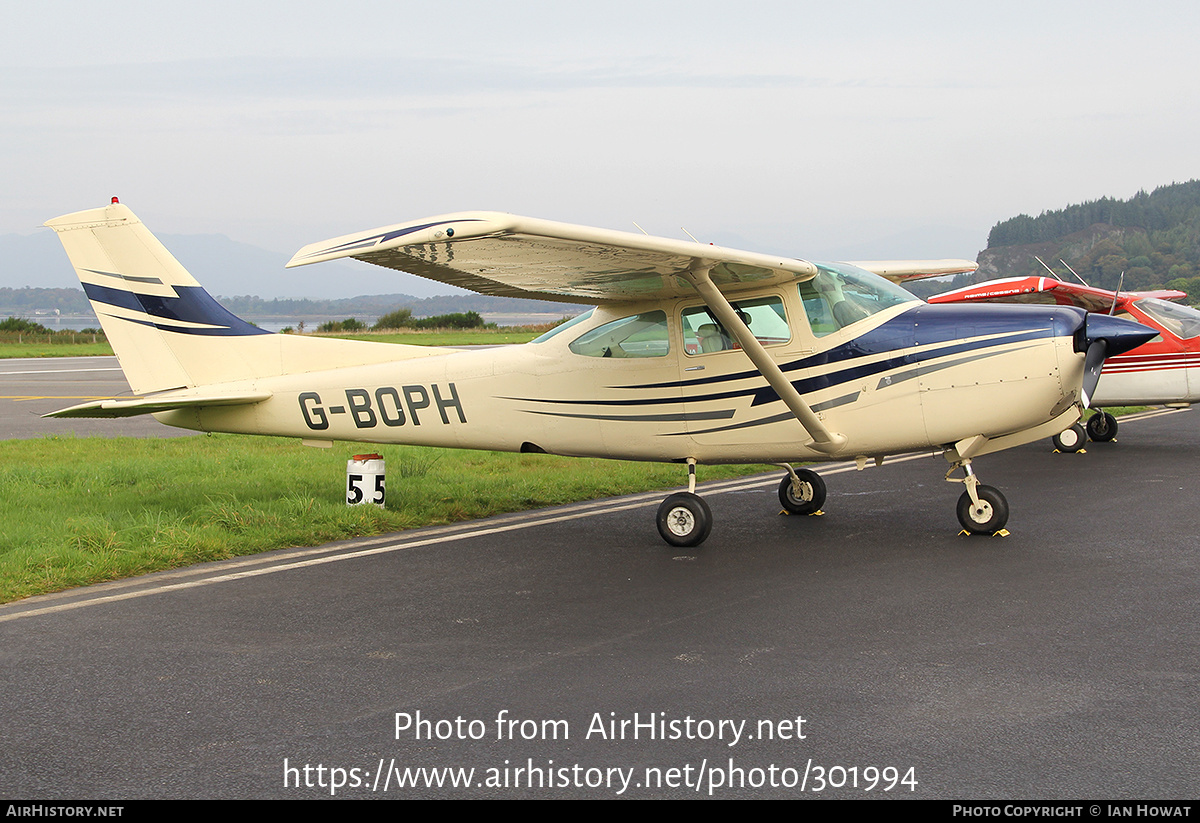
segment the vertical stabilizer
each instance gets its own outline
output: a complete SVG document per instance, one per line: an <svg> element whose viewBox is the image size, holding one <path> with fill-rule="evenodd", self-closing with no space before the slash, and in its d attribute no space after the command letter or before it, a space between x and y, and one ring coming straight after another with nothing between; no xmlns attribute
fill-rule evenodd
<svg viewBox="0 0 1200 823"><path fill-rule="evenodd" d="M222 308L165 248L127 207L115 202L107 207L73 213L49 221L45 224L56 231L134 391L140 394L197 385L201 382L189 367L188 348L195 346L196 339L267 334Z"/></svg>
<svg viewBox="0 0 1200 823"><path fill-rule="evenodd" d="M216 302L126 206L115 202L106 207L73 213L47 221L46 225L56 231L133 389L138 395L338 368L435 356L447 353L440 348L348 340L320 339L266 332L240 319Z"/></svg>

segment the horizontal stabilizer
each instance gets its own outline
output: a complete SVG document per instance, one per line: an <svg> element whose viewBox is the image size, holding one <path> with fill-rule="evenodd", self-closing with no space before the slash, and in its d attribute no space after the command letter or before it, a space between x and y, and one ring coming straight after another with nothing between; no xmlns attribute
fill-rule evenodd
<svg viewBox="0 0 1200 823"><path fill-rule="evenodd" d="M57 418L121 418L189 408L219 406L244 405L264 401L272 396L270 392L259 391L234 394L192 395L171 397L166 396L131 398L113 398L88 402L50 413L42 416Z"/></svg>

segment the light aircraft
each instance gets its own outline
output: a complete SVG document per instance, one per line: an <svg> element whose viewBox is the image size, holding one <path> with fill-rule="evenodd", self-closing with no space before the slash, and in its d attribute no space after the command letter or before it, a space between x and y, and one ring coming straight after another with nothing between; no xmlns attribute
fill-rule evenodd
<svg viewBox="0 0 1200 823"><path fill-rule="evenodd" d="M162 423L194 430L290 436L324 447L336 440L412 444L680 463L687 466L688 491L669 495L658 511L659 534L674 546L698 546L711 531L712 513L695 491L696 464L775 463L788 470L778 490L781 503L789 513L815 514L826 500L825 483L815 471L792 469L792 462L854 459L860 468L889 455L928 449L940 451L965 487L956 507L960 523L970 533L996 533L1008 519L1008 504L999 490L979 484L971 462L984 454L1051 435L1079 420L1086 359L1135 347L1154 334L1136 324L1067 307L930 306L887 279L975 269L969 260L828 264L491 212L449 214L350 235L304 247L287 266L352 257L485 293L597 304L525 346L466 351L266 333L227 312L201 287L127 208L115 200L109 206L50 219L118 356L135 396L89 402L53 413L57 417L115 417L152 413Z"/></svg>
<svg viewBox="0 0 1200 823"><path fill-rule="evenodd" d="M980 302L1077 306L1091 312L1130 319L1157 331L1157 336L1142 345L1106 360L1090 404L1097 412L1087 420L1086 427L1077 423L1052 437L1057 450L1074 453L1083 448L1088 438L1099 443L1113 440L1117 433L1117 419L1102 407L1125 405L1186 405L1200 401L1200 311L1171 301L1187 297L1186 292L1171 290L1117 292L1047 277L1030 276L992 281L951 291L929 298L930 304Z"/></svg>

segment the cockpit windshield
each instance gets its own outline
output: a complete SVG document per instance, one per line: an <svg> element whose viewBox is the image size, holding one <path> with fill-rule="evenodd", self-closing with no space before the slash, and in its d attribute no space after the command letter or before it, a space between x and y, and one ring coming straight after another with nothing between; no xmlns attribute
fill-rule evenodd
<svg viewBox="0 0 1200 823"><path fill-rule="evenodd" d="M865 270L845 263L817 263L818 273L815 277L799 284L799 290L813 333L819 337L832 333L890 307L913 302L919 302L919 298L888 280Z"/></svg>
<svg viewBox="0 0 1200 823"><path fill-rule="evenodd" d="M1188 339L1200 336L1200 312L1191 307L1155 298L1144 298L1135 302L1137 307L1145 312L1161 324L1168 332L1182 339Z"/></svg>

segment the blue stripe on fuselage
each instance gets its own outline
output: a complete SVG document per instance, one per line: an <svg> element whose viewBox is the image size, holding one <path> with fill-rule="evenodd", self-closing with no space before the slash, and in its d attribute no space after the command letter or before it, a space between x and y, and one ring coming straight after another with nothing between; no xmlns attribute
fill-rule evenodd
<svg viewBox="0 0 1200 823"><path fill-rule="evenodd" d="M854 365L792 382L802 395L907 366L917 366L932 360L971 351L981 351L1024 341L1073 335L1086 319L1085 311L1072 307L989 305L932 305L923 304L841 345L811 356L779 365L784 372L816 368L889 353L895 356L868 363ZM770 386L761 385L704 394L620 400L538 400L548 403L575 405L630 406L710 401L750 396L754 407L780 399ZM612 387L618 389L683 389L762 377L756 369L727 375L688 380Z"/></svg>
<svg viewBox="0 0 1200 823"><path fill-rule="evenodd" d="M783 372L814 368L891 352L899 352L919 345L931 345L987 336L1009 334L1005 339L979 340L930 352L913 351L889 360L890 368L917 363L930 357L1019 340L1073 335L1084 319L1087 313L1074 307L1057 306L922 304L843 344L805 358L779 365ZM634 389L701 386L740 380L760 376L758 370L747 370L731 374L673 382L616 386L612 388ZM802 393L824 387L819 385L802 388L803 381L796 386Z"/></svg>

